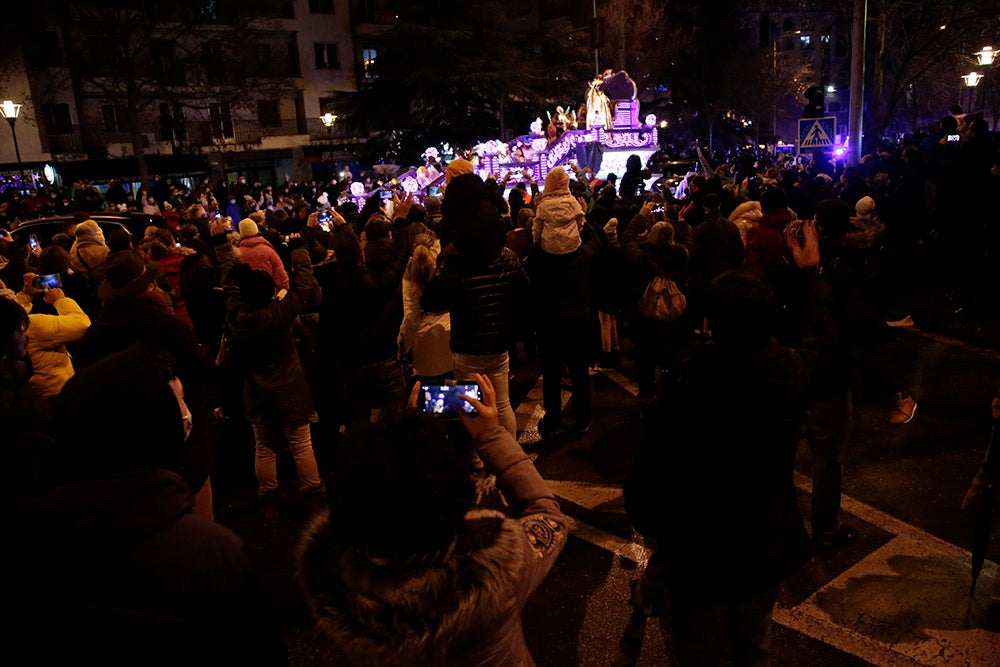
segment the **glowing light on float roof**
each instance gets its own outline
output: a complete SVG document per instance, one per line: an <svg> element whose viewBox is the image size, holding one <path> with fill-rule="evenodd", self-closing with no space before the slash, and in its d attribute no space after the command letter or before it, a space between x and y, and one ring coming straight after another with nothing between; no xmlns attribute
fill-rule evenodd
<svg viewBox="0 0 1000 667"><path fill-rule="evenodd" d="M657 121L657 117L653 114L647 114L644 119L645 125L650 126L650 127L655 126Z"/></svg>
<svg viewBox="0 0 1000 667"><path fill-rule="evenodd" d="M659 125L661 128L665 128L668 127L668 121L666 120L661 120Z"/></svg>
<svg viewBox="0 0 1000 667"><path fill-rule="evenodd" d="M365 185L361 182L353 182L350 187L351 194L355 196L361 196L365 194Z"/></svg>

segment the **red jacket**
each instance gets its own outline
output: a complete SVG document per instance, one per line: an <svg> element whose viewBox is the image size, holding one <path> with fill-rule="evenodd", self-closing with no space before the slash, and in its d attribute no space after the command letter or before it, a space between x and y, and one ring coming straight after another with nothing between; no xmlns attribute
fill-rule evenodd
<svg viewBox="0 0 1000 667"><path fill-rule="evenodd" d="M266 271L274 281L276 291L289 289L289 278L280 257L269 242L260 235L241 239L239 246L242 260L252 268Z"/></svg>

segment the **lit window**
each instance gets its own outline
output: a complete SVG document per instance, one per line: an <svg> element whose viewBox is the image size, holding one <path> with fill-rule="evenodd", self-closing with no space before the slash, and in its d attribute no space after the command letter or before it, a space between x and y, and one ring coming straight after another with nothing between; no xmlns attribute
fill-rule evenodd
<svg viewBox="0 0 1000 667"><path fill-rule="evenodd" d="M373 70L375 62L377 58L377 49L362 49L362 57L363 69L365 78L374 78L375 76Z"/></svg>

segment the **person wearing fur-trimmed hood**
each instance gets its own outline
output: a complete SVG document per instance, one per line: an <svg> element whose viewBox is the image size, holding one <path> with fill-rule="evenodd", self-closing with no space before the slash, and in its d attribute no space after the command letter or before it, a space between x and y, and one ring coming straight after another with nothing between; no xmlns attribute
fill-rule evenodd
<svg viewBox="0 0 1000 667"><path fill-rule="evenodd" d="M341 460L329 485L329 512L316 516L304 533L298 552L298 579L318 629L345 652L349 664L416 666L442 665L527 667L535 665L524 639L521 614L531 594L543 581L567 541L568 521L537 469L512 436L499 425L496 396L487 376L479 375L483 401L469 399L479 416L459 415L472 437L472 444L447 431L441 419L413 411L384 418L372 431L337 448ZM496 479L472 473L476 453ZM510 505L510 517L498 503L497 488ZM412 407L421 389L418 383L410 397Z"/></svg>

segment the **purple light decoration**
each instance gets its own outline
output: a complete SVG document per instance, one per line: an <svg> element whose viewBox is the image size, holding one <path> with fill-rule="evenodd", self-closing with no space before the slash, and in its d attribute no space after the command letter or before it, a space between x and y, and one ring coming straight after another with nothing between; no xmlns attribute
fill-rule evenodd
<svg viewBox="0 0 1000 667"><path fill-rule="evenodd" d="M411 177L407 177L402 180L401 184L405 192L410 193L415 193L419 188L419 186L416 179Z"/></svg>
<svg viewBox="0 0 1000 667"><path fill-rule="evenodd" d="M352 182L350 189L352 195L356 197L364 196L365 192L365 185L361 182Z"/></svg>
<svg viewBox="0 0 1000 667"><path fill-rule="evenodd" d="M834 149L834 155L838 157L841 157L846 154L847 150L845 146L841 146Z"/></svg>

